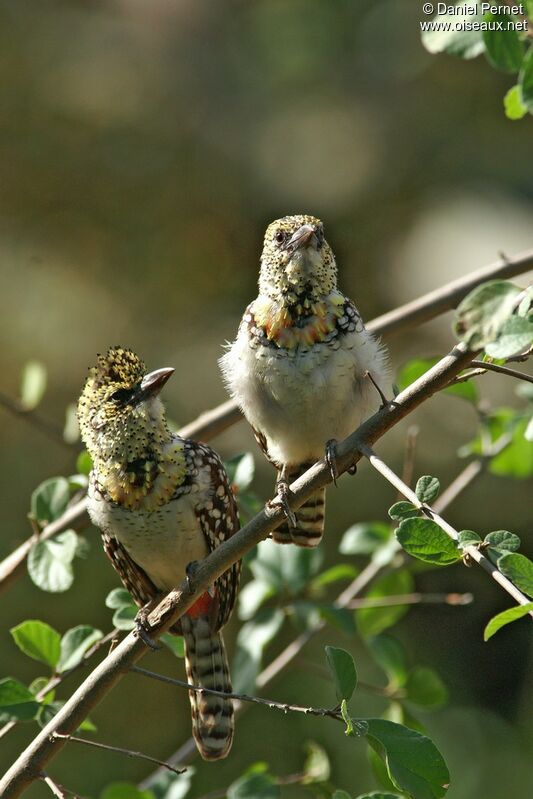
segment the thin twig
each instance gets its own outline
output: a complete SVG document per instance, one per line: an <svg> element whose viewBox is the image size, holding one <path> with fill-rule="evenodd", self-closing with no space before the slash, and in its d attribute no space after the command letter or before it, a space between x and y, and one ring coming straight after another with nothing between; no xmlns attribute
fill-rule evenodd
<svg viewBox="0 0 533 799"><path fill-rule="evenodd" d="M383 460L381 460L368 444L361 444L358 449L369 461L374 468L380 473L426 516L437 524L452 540L457 541L459 534L453 527L428 505L421 502L416 495ZM462 551L477 563L520 605L528 604L530 600L482 554L476 546L465 546ZM533 619L533 611L530 614Z"/></svg>
<svg viewBox="0 0 533 799"><path fill-rule="evenodd" d="M282 703L278 701L250 695L244 694L225 692L194 685L182 680L168 677L164 675L135 666L130 671L152 679L197 692L202 695L213 695L242 702L257 704L273 709L279 710L284 713L293 712L324 717L324 716L339 719L340 715L338 710L303 706L287 703Z"/></svg>
<svg viewBox="0 0 533 799"><path fill-rule="evenodd" d="M441 604L453 606L462 606L473 603L474 596L470 593L433 593L409 593L411 594L390 595L379 597L370 597L352 600L347 606L350 609L359 609L394 606L399 605L432 604Z"/></svg>
<svg viewBox="0 0 533 799"><path fill-rule="evenodd" d="M451 386L466 382L472 378L484 375L487 371L491 371L503 374L527 382L533 383L533 376L526 373L503 366L478 360L473 360L472 365L478 367L468 371L464 374L456 377L450 383Z"/></svg>
<svg viewBox="0 0 533 799"><path fill-rule="evenodd" d="M50 740L54 742L58 740L77 743L125 755L129 757L145 760L156 764L179 775L185 772L186 768L179 769L169 763L147 755L141 752L93 741L68 734L61 734L57 732L53 732L50 736Z"/></svg>
<svg viewBox="0 0 533 799"><path fill-rule="evenodd" d="M45 774L41 775L41 779L50 789L53 795L57 797L57 799L66 799L66 794L58 784L54 782L52 778Z"/></svg>

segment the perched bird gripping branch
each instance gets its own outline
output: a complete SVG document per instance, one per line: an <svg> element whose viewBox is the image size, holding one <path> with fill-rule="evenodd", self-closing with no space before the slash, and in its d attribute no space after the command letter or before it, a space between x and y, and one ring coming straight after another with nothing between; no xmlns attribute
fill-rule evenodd
<svg viewBox="0 0 533 799"><path fill-rule="evenodd" d="M237 400L265 456L278 470L277 489L283 499L288 521L272 533L277 542L312 547L320 542L324 529L325 489L318 490L294 514L286 502L289 484L326 453L335 480L335 440L345 438L376 408L377 396L374 386L389 389L385 350L373 335L367 331L355 306L337 287L337 269L333 252L325 239L322 221L312 216L295 215L276 220L266 230L259 277L259 295L246 309L235 341L220 361L222 373L231 395Z"/></svg>
<svg viewBox="0 0 533 799"><path fill-rule="evenodd" d="M224 468L217 454L207 446L180 437L169 430L159 393L174 370L166 367L147 374L144 364L133 351L117 347L109 350L90 371L78 404L78 415L82 437L93 462L88 495L88 510L93 523L101 530L105 550L124 585L144 614L138 614L140 627L146 623L146 607L181 582L194 562L201 559L239 529L237 508ZM231 693L231 683L224 643L220 630L227 621L235 602L241 563L237 563L216 580L215 584L196 602L171 630L184 636L187 680L194 685ZM190 691L193 733L200 753L205 760L224 758L230 750L234 730L232 700Z"/></svg>

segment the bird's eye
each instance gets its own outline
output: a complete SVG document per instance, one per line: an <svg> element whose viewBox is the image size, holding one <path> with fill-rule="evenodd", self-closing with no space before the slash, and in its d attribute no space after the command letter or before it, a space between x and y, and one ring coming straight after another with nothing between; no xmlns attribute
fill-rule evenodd
<svg viewBox="0 0 533 799"><path fill-rule="evenodd" d="M131 395L131 390L124 388L120 388L115 391L110 397L112 401L118 404L124 404L130 399Z"/></svg>
<svg viewBox="0 0 533 799"><path fill-rule="evenodd" d="M285 241L286 235L284 231L280 230L278 230L275 235L275 240L280 244L281 244Z"/></svg>

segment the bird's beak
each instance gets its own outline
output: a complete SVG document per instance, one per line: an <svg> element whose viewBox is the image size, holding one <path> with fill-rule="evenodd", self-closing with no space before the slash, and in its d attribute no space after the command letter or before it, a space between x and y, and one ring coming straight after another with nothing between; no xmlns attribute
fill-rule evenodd
<svg viewBox="0 0 533 799"><path fill-rule="evenodd" d="M144 377L141 382L137 397L138 401L142 401L152 396L156 396L161 390L174 371L174 368L161 368L151 372Z"/></svg>
<svg viewBox="0 0 533 799"><path fill-rule="evenodd" d="M307 224L302 226L298 229L284 246L284 248L292 253L298 249L307 246L314 237L317 245L316 233L315 228L311 225Z"/></svg>

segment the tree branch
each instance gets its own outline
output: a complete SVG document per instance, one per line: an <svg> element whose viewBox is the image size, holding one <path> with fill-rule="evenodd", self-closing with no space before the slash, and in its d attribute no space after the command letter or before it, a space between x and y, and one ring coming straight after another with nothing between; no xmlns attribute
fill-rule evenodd
<svg viewBox="0 0 533 799"><path fill-rule="evenodd" d="M60 750L64 744L64 739L52 740L53 734L71 735L91 711L146 652L145 644L131 632L91 673L54 717L30 744L8 771L0 783L0 794L6 799L20 796L21 792L40 776L46 765ZM280 524L285 518L281 504L269 503L252 520L210 554L199 564L191 585L185 580L174 590L169 593L150 614L151 634L156 637L173 625L219 576ZM360 447L373 443L432 395L447 385L452 378L467 367L475 355L460 344L396 397L390 405L376 413L337 446L337 464L340 475L361 458ZM292 484L289 502L293 510L299 508L307 498L317 490L331 482L330 468L323 457ZM378 564L370 564L379 569Z"/></svg>
<svg viewBox="0 0 533 799"><path fill-rule="evenodd" d="M418 325L430 320L443 313L456 307L459 303L470 291L483 282L493 279L509 279L517 276L527 271L533 267L533 250L528 250L510 258L502 258L498 261L475 271L398 308L374 319L367 327L373 331L382 334L393 330L397 332L411 326Z"/></svg>
<svg viewBox="0 0 533 799"><path fill-rule="evenodd" d="M51 734L51 742L61 740L65 742L73 742L125 755L131 758L136 758L148 761L154 763L167 770L169 770L178 775L184 773L187 769L179 769L167 762L147 755L139 751L130 750L126 748L110 745L71 735L65 735L55 732Z"/></svg>
<svg viewBox="0 0 533 799"><path fill-rule="evenodd" d="M421 324L455 307L468 292L484 281L497 278L506 279L522 274L533 267L533 250L529 250L509 258L504 258L492 264L475 271L464 277L451 282L367 323L367 329L379 335L398 331ZM242 418L241 412L234 400L229 400L210 411L204 413L196 420L180 430L180 435L207 441L230 427ZM0 592L25 573L25 561L28 552L35 539L32 535L0 564ZM47 538L70 527L78 528L90 524L86 511L86 500L82 499L76 506L78 514L70 515L67 509L69 519L62 517L55 521L53 532L49 532L49 526L42 531L41 536Z"/></svg>
<svg viewBox="0 0 533 799"><path fill-rule="evenodd" d="M435 522L452 540L457 541L459 536L458 532L435 511L429 506L419 500L415 492L406 485L385 462L381 460L373 450L367 444L361 444L358 449L368 459L372 466L394 486L428 518ZM527 597L506 577L492 563L476 546L466 546L461 550L486 571L518 604L523 605L529 604L531 600ZM533 610L529 615L533 618Z"/></svg>

